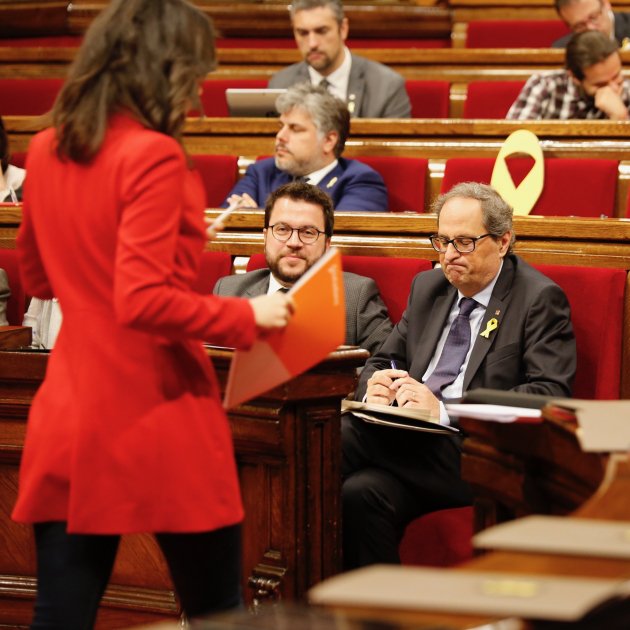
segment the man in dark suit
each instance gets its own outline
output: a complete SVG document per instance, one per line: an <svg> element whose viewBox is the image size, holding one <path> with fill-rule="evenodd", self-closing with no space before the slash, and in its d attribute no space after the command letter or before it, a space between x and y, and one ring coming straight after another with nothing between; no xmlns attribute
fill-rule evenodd
<svg viewBox="0 0 630 630"><path fill-rule="evenodd" d="M305 61L292 65L274 74L269 83L270 88L284 88L306 81L318 85L323 81L329 90L346 103L353 117L374 118L410 118L411 108L403 77L384 65L350 53L344 43L348 35L349 25L340 0L294 0L290 6L292 24L296 43Z"/></svg>
<svg viewBox="0 0 630 630"><path fill-rule="evenodd" d="M336 209L355 211L388 211L387 191L382 177L370 167L358 161L341 158L349 132L349 115L345 104L322 88L303 83L292 87L278 97L276 106L280 114L280 128L276 136L274 157L260 160L249 166L244 177L239 180L223 205L238 203L242 207L263 207L268 195L278 187L297 178L317 186L330 196Z"/></svg>
<svg viewBox="0 0 630 630"><path fill-rule="evenodd" d="M429 410L443 425L451 422L442 401L459 398L467 389L483 387L564 397L570 396L576 361L575 345L567 298L558 286L512 253L512 210L490 186L464 182L437 199L434 208L438 215L438 234L431 238L434 247L440 254L441 268L419 274L412 284L407 310L379 351L369 359L361 375L355 398L373 403ZM371 425L347 414L342 425L344 486L343 490L344 560L347 569L378 562L399 563L398 544L407 523L425 512L470 504L470 491L460 476L460 438Z"/></svg>
<svg viewBox="0 0 630 630"><path fill-rule="evenodd" d="M572 33L556 40L551 46L555 48L565 48L572 34L591 30L596 30L617 41L618 46L626 47L627 41L630 37L630 13L613 12L609 0L555 0L555 6L559 16L569 27Z"/></svg>
<svg viewBox="0 0 630 630"><path fill-rule="evenodd" d="M265 206L264 250L268 268L220 279L214 287L214 293L225 296L252 297L290 288L329 249L334 223L334 210L330 198L318 188L304 183L297 182L284 185L271 194ZM344 271L343 276L346 306L346 345L358 345L374 354L393 328L387 310L372 279Z"/></svg>

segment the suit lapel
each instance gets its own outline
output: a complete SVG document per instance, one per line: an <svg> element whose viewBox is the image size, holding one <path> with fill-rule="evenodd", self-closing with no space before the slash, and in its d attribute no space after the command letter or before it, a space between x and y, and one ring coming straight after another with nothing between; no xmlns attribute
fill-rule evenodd
<svg viewBox="0 0 630 630"><path fill-rule="evenodd" d="M270 280L270 273L266 273L261 279L255 282L244 291L244 297L254 297L264 295L268 292Z"/></svg>
<svg viewBox="0 0 630 630"><path fill-rule="evenodd" d="M342 175L343 171L340 164L338 163L333 170L329 173L318 183L318 187L329 195L335 202L337 201L335 194L340 177Z"/></svg>
<svg viewBox="0 0 630 630"><path fill-rule="evenodd" d="M356 117L360 116L364 94L365 82L363 77L364 71L362 61L351 54L352 64L348 84L347 103L351 117Z"/></svg>
<svg viewBox="0 0 630 630"><path fill-rule="evenodd" d="M509 297L514 275L514 266L511 258L505 257L503 267L494 288L480 327L479 332L473 342L473 347L464 377L463 390L467 390L470 383L493 344L498 330L501 325L509 304Z"/></svg>

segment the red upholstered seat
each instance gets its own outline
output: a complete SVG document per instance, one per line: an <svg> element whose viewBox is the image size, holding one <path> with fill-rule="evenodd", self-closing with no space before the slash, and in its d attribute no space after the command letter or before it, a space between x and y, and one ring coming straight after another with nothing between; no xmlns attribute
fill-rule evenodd
<svg viewBox="0 0 630 630"><path fill-rule="evenodd" d="M216 252L204 251L201 258L199 274L197 279L192 288L199 293L204 294L210 294L219 278L229 275L232 269L232 260L230 254L226 252Z"/></svg>
<svg viewBox="0 0 630 630"><path fill-rule="evenodd" d="M524 81L473 81L468 84L466 97L463 110L463 118L470 119L504 119L512 105L520 93L525 83Z"/></svg>
<svg viewBox="0 0 630 630"><path fill-rule="evenodd" d="M360 256L344 255L342 259L343 270L372 278L377 284L380 294L388 309L391 320L395 323L399 321L406 307L413 278L419 273L432 268L432 262L424 259L400 258Z"/></svg>
<svg viewBox="0 0 630 630"><path fill-rule="evenodd" d="M431 269L432 265L431 261L422 259L356 256L343 255L342 260L343 270L372 278L376 283L390 314L390 319L394 322L398 322L406 306L412 280L417 273ZM266 267L266 262L263 254L254 254L250 258L246 267L247 271Z"/></svg>
<svg viewBox="0 0 630 630"><path fill-rule="evenodd" d="M8 301L7 308L7 319L10 325L22 325L24 314L26 310L26 296L21 281L16 250L4 249L0 249L0 267L7 273L11 295Z"/></svg>
<svg viewBox="0 0 630 630"><path fill-rule="evenodd" d="M577 348L577 371L573 391L573 397L588 399L618 399L620 394L621 363L625 289L628 271L621 269L548 265L534 265L537 269L557 283L564 291L569 301Z"/></svg>
<svg viewBox="0 0 630 630"><path fill-rule="evenodd" d="M202 89L201 100L204 110L204 114L208 117L228 117L229 115L225 93L226 89L231 88L265 88L267 85L267 79L207 79L202 82ZM193 116L198 114L194 111L189 114Z"/></svg>
<svg viewBox="0 0 630 630"><path fill-rule="evenodd" d="M589 217L614 216L618 166L615 160L593 159L550 158L545 160L545 182L543 191L531 214L549 216L585 216ZM446 192L457 183L468 181L490 183L495 160L491 158L452 158L447 161L441 191ZM533 162L530 158L509 158L508 167L516 184L520 183L530 169Z"/></svg>
<svg viewBox="0 0 630 630"><path fill-rule="evenodd" d="M11 164L18 167L23 168L25 167L26 156L26 152L11 152L9 162Z"/></svg>
<svg viewBox="0 0 630 630"><path fill-rule="evenodd" d="M29 37L22 37L0 38L0 47L7 47L11 48L22 47L77 47L81 44L83 37L79 35L55 35L51 36Z"/></svg>
<svg viewBox="0 0 630 630"><path fill-rule="evenodd" d="M406 79L405 86L410 99L413 118L449 118L449 100L450 84L446 81L436 81L414 80Z"/></svg>
<svg viewBox="0 0 630 630"><path fill-rule="evenodd" d="M238 159L236 156L220 155L208 155L196 154L191 156L202 178L206 190L207 202L207 207L219 207L223 202L236 183L238 176Z"/></svg>
<svg viewBox="0 0 630 630"><path fill-rule="evenodd" d="M401 563L407 565L438 566L443 567L456 565L472 558L473 549L471 540L473 533L474 514L472 506L440 510L429 513L415 519L407 526L399 547Z"/></svg>
<svg viewBox="0 0 630 630"><path fill-rule="evenodd" d="M410 211L421 213L425 211L424 204L428 164L428 160L424 158L417 158L386 156L356 156L356 159L368 165L381 174L385 182L388 191L389 205L389 210L393 212Z"/></svg>
<svg viewBox="0 0 630 630"><path fill-rule="evenodd" d="M554 41L569 33L568 27L560 20L476 20L468 23L466 41L466 48L549 48Z"/></svg>
<svg viewBox="0 0 630 630"><path fill-rule="evenodd" d="M63 84L63 79L57 78L36 78L22 79L0 78L0 115L25 115L30 116L41 115L49 111L53 106L55 99Z"/></svg>

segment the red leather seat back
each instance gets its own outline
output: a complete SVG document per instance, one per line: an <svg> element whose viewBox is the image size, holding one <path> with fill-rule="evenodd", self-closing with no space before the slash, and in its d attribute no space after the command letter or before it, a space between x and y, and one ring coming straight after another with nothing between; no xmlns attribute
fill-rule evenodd
<svg viewBox="0 0 630 630"><path fill-rule="evenodd" d="M463 110L463 119L504 119L513 103L517 98L525 84L525 81L473 81L468 84L466 97Z"/></svg>
<svg viewBox="0 0 630 630"><path fill-rule="evenodd" d="M534 265L537 269L557 283L565 292L571 307L571 315L577 347L577 371L573 391L574 398L593 399L618 399L620 395L620 387L625 288L627 279L627 271L622 269L549 265Z"/></svg>
<svg viewBox="0 0 630 630"><path fill-rule="evenodd" d="M431 81L406 79L405 86L410 99L413 118L449 118L450 83L446 81Z"/></svg>
<svg viewBox="0 0 630 630"><path fill-rule="evenodd" d="M467 28L466 43L466 48L549 48L554 41L569 33L568 28L562 20L480 20L470 21Z"/></svg>
<svg viewBox="0 0 630 630"><path fill-rule="evenodd" d="M424 204L428 167L428 160L423 158L384 156L357 156L356 159L370 166L382 176L388 191L389 211L394 212L410 211L421 213L425 212Z"/></svg>
<svg viewBox="0 0 630 630"><path fill-rule="evenodd" d="M229 275L232 269L232 260L230 254L225 252L204 251L202 254L199 273L196 281L193 285L193 289L199 293L204 294L211 294L214 287L219 278Z"/></svg>
<svg viewBox="0 0 630 630"><path fill-rule="evenodd" d="M214 208L221 206L223 202L236 183L238 178L238 159L236 156L220 155L208 155L196 154L191 156L202 178L206 192L207 203L207 207Z"/></svg>
<svg viewBox="0 0 630 630"><path fill-rule="evenodd" d="M34 78L22 79L0 78L0 115L5 116L21 115L26 116L33 116L45 114L51 109L64 81L60 78Z"/></svg>
<svg viewBox="0 0 630 630"><path fill-rule="evenodd" d="M550 158L545 160L545 184L541 195L530 214L548 216L583 216L587 217L614 216L618 168L618 164L615 160L595 159ZM489 184L495 162L494 158L452 158L447 160L441 190L445 193L457 183L471 181ZM533 160L526 158L510 158L507 163L514 181L518 185L530 170Z"/></svg>

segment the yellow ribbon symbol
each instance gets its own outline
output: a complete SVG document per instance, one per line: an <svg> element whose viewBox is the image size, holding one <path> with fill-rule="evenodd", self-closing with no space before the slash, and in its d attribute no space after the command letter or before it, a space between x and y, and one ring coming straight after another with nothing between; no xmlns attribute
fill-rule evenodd
<svg viewBox="0 0 630 630"><path fill-rule="evenodd" d="M485 330L479 334L483 337L488 338L489 338L490 332L494 331L498 326L498 321L496 318L492 318L487 322Z"/></svg>

